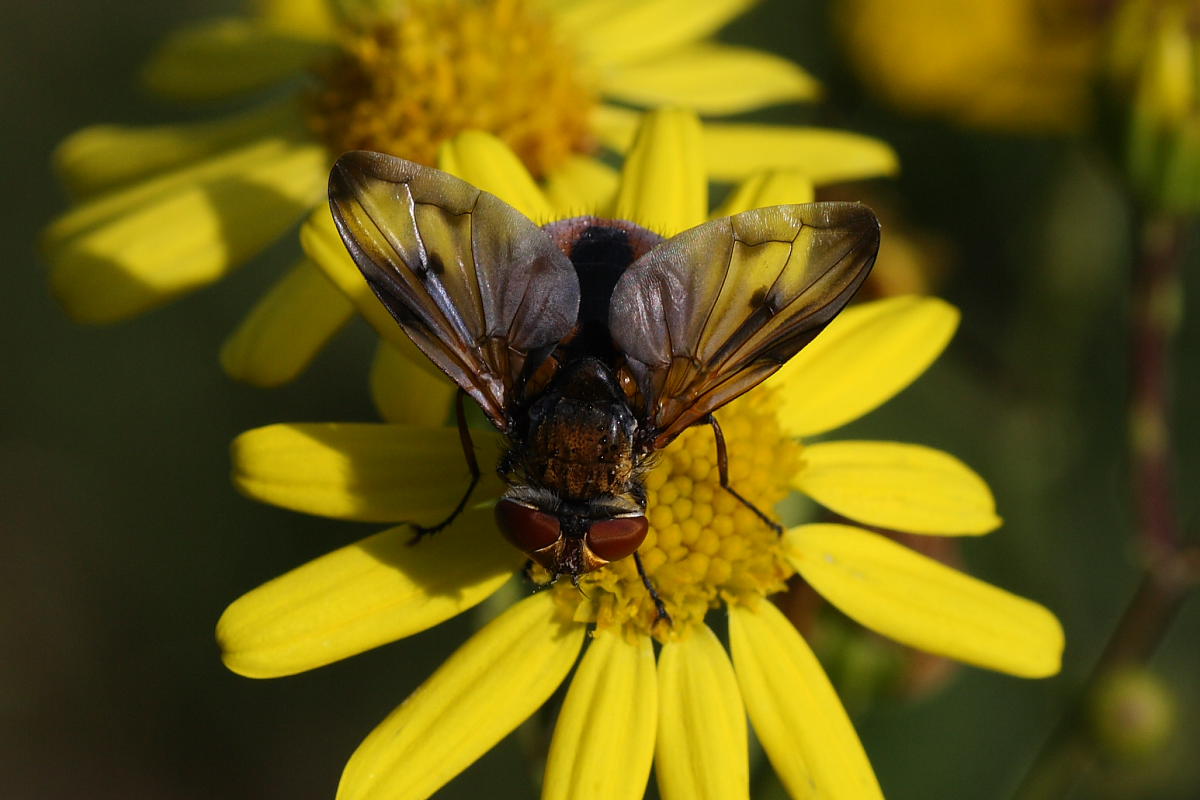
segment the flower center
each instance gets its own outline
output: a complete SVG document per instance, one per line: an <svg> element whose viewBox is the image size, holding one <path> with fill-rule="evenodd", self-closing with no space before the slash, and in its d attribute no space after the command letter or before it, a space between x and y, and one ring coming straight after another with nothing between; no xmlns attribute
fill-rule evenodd
<svg viewBox="0 0 1200 800"><path fill-rule="evenodd" d="M646 479L649 532L639 551L647 572L672 619L672 626L656 625L656 608L630 557L581 577L579 591L563 580L553 590L561 608L576 621L594 622L599 628L616 627L627 634L649 634L662 638L683 632L702 621L708 610L720 603L746 602L785 589L784 582L793 572L782 556L777 534L743 504L720 486L712 432L705 426L686 430L668 447ZM768 514L791 490L791 479L799 468L802 444L784 435L777 421L778 402L775 389L759 386L718 413L727 445L730 483L741 495Z"/></svg>
<svg viewBox="0 0 1200 800"><path fill-rule="evenodd" d="M309 96L307 115L310 126L335 155L354 148L381 151L426 164L434 164L439 144L466 129L488 131L503 140L538 178L573 154L591 149L588 120L596 96L581 74L575 54L559 37L550 20L536 13L527 0L406 0L395 13L345 33L340 54L316 70L321 85Z"/></svg>

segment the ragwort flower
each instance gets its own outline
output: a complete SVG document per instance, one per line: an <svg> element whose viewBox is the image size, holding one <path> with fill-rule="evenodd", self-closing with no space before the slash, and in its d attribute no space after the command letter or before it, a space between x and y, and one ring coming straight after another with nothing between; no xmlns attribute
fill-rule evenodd
<svg viewBox="0 0 1200 800"><path fill-rule="evenodd" d="M582 577L579 593L566 582L518 602L475 634L366 738L344 769L339 798L426 798L498 742L546 701L578 662L556 724L542 787L543 798L639 798L653 766L663 798L748 798L747 715L783 783L795 797L869 798L882 796L868 761L832 686L803 638L767 598L797 572L848 615L898 641L1019 676L1046 676L1058 671L1063 637L1056 618L1041 606L982 583L852 524L800 524L780 538L718 485L711 434L692 428L668 447L647 481L650 533L639 552L674 621L664 627L629 558ZM976 474L950 455L919 446L888 442L800 442L869 412L918 376L944 347L957 322L955 309L936 299L901 297L851 307L774 378L718 412L728 440L731 480L752 502L767 509L797 488L842 516L864 524L935 535L983 534L999 525L988 488ZM525 560L493 530L490 506L502 487L486 475L471 507L451 527L411 548L409 526L394 527L310 562L246 594L227 609L217 628L226 666L251 678L280 676L315 668L434 626L496 594ZM274 425L244 433L233 445L235 482L249 496L303 512L361 521L437 520L452 508L467 479L455 428L445 426L451 392L395 351L375 380L389 424ZM683 113L659 113L646 121L624 169L617 207L624 216L651 219L666 233L703 222L705 189L698 125ZM446 150L462 178L533 189L514 159L492 160L498 142L468 135ZM812 190L797 175L778 175L744 185L722 210L802 198ZM729 653L705 619L722 605L729 619ZM500 446L476 434L477 452ZM349 258L309 247L317 259ZM517 202L546 204L521 190ZM326 234L309 229L310 243Z"/></svg>
<svg viewBox="0 0 1200 800"><path fill-rule="evenodd" d="M849 54L865 83L889 102L909 112L938 114L963 124L1008 131L1072 132L1085 128L1092 115L1092 81L1098 69L1106 15L1113 4L1080 2L1076 0L911 0L900 7L887 0L837 0L839 27Z"/></svg>
<svg viewBox="0 0 1200 800"><path fill-rule="evenodd" d="M595 203L615 186L614 171L595 158L603 149L625 150L636 122L632 112L614 104L678 105L716 116L815 97L819 87L799 66L765 52L713 42L709 36L748 7L752 0L727 0L698 4L685 0L583 0L569 3L540 0L392 0L388 2L266 1L256 14L200 24L171 36L146 66L147 83L159 93L188 101L267 95L257 106L236 116L204 122L140 127L104 125L85 128L64 140L54 156L58 171L80 203L48 226L42 239L54 292L72 317L89 323L123 320L218 280L280 238L313 207L322 205L329 166L345 150L366 148L432 164L440 143L468 128L489 131L505 142L551 193ZM307 258L276 282L223 347L222 364L231 375L256 385L275 385L294 378L354 311ZM896 166L891 148L867 137L821 129L729 123L707 125L702 141L703 157L712 178L732 181L764 167L803 167L816 180L838 180L890 173Z"/></svg>

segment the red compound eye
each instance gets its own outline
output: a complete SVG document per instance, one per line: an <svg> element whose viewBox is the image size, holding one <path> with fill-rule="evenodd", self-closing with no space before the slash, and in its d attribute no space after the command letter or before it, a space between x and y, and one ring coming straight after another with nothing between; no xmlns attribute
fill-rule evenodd
<svg viewBox="0 0 1200 800"><path fill-rule="evenodd" d="M554 544L560 536L560 525L557 517L534 508L509 500L502 499L495 505L495 518L500 530L509 541L524 552L532 553Z"/></svg>
<svg viewBox="0 0 1200 800"><path fill-rule="evenodd" d="M586 542L589 549L599 558L609 562L615 561L634 553L645 539L648 529L647 519L643 516L637 516L595 521L591 524L586 536Z"/></svg>

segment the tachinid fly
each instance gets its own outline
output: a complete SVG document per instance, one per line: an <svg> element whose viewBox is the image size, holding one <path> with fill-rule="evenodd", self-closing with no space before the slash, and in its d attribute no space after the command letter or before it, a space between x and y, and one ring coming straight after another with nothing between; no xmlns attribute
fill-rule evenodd
<svg viewBox="0 0 1200 800"><path fill-rule="evenodd" d="M330 204L339 233L375 293L419 349L458 386L458 422L472 481L449 518L419 534L436 532L463 509L480 476L465 419L462 396L469 395L506 438L508 446L497 467L508 487L496 506L496 520L505 536L553 575L578 576L632 554L651 594L637 551L648 531L643 477L654 454L695 423L713 426L721 484L776 529L777 525L729 486L725 446L713 412L767 378L815 337L849 300L871 270L879 246L879 224L871 210L857 203L813 203L756 209L705 223L666 239L629 222L582 216L539 226L504 202L446 173L382 154L361 151L344 154L335 164L329 182Z"/></svg>

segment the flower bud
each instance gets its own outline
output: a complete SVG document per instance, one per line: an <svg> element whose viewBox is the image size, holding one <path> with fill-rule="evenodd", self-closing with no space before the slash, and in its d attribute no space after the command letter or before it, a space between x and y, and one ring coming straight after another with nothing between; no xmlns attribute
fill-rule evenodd
<svg viewBox="0 0 1200 800"><path fill-rule="evenodd" d="M1092 735L1105 754L1115 759L1126 760L1141 759L1160 751L1172 735L1175 725L1175 704L1170 691L1159 677L1143 667L1129 666L1110 674L1098 685L1091 698L1090 711Z"/></svg>
<svg viewBox="0 0 1200 800"><path fill-rule="evenodd" d="M1166 211L1181 212L1200 211L1200 107L1200 48L1197 41L1200 30L1200 15L1190 4L1177 0L1133 0L1125 5L1115 20L1109 55L1110 81L1128 110L1124 159L1130 180L1145 203Z"/></svg>

